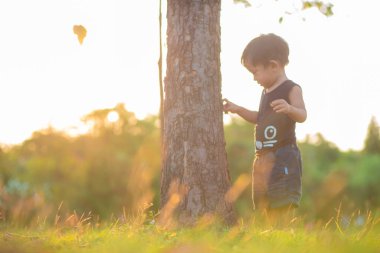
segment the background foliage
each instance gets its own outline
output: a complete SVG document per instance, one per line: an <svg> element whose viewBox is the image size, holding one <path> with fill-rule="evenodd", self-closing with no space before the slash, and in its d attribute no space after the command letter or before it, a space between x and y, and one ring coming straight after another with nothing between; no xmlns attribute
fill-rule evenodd
<svg viewBox="0 0 380 253"><path fill-rule="evenodd" d="M160 142L158 117L151 116L141 120L136 118L132 112L126 110L122 103L112 108L96 110L83 117L83 121L91 128L87 134L73 137L52 128L37 131L30 138L19 145L0 148L0 210L2 222L29 224L39 219L54 219L58 208L62 212L90 213L99 219L106 219L112 216L124 218L135 215L148 208L153 213L157 212L159 200L160 166ZM299 143L304 163L303 178L303 199L298 213L312 219L328 219L336 214L337 210L343 210L348 216L354 212L376 211L380 205L380 186L380 151L377 147L379 142L379 129L374 118L370 123L363 151L352 151L342 152L332 143L327 140L320 134L308 137L305 141ZM252 125L236 118L232 118L231 122L225 125L225 134L230 173L233 183L238 182L238 178L243 175L250 177L254 153L253 141L254 137L254 129ZM235 202L236 210L241 217L248 217L252 214L251 193L250 183Z"/></svg>

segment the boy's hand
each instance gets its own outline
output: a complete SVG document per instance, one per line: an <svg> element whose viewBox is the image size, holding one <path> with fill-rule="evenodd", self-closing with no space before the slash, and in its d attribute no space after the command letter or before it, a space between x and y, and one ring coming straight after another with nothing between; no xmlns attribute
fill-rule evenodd
<svg viewBox="0 0 380 253"><path fill-rule="evenodd" d="M283 113L287 114L290 113L291 110L291 106L286 100L282 99L278 99L273 101L272 101L270 105L276 113Z"/></svg>
<svg viewBox="0 0 380 253"><path fill-rule="evenodd" d="M228 113L229 112L233 113L237 113L240 107L240 106L237 105L231 102L227 99L223 99L222 102L223 100L223 107L224 113Z"/></svg>
<svg viewBox="0 0 380 253"><path fill-rule="evenodd" d="M227 99L223 99L223 109L225 113L229 113L228 112L239 114L238 115L247 121L254 124L257 124L258 112L249 110L241 106L235 104L231 102Z"/></svg>

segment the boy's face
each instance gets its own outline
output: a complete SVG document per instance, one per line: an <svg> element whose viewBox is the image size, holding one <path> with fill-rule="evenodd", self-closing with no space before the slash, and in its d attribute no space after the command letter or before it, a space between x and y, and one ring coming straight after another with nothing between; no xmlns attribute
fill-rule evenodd
<svg viewBox="0 0 380 253"><path fill-rule="evenodd" d="M246 64L246 68L252 73L255 81L265 88L270 88L276 81L278 77L278 63L275 61L271 61L270 63L266 65L262 64L257 64L253 65L249 63Z"/></svg>

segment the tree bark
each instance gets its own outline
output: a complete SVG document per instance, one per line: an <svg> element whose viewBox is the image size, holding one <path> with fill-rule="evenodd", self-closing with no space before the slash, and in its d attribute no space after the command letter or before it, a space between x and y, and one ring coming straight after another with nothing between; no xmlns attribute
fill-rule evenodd
<svg viewBox="0 0 380 253"><path fill-rule="evenodd" d="M230 224L234 218L231 203L225 200L225 196L231 185L227 164L223 125L223 109L221 93L220 54L220 0L167 0L167 67L164 85L164 121L163 144L163 163L161 183L161 208L163 215L176 217L182 223L194 223L198 218L208 214L217 215Z"/></svg>

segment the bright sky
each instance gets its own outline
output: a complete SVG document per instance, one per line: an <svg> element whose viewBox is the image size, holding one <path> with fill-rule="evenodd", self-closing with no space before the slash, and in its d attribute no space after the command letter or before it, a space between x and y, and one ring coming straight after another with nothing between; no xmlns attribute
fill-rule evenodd
<svg viewBox="0 0 380 253"><path fill-rule="evenodd" d="M1 0L0 5L0 143L11 144L22 142L34 131L51 125L59 129L72 130L79 126L81 117L96 109L110 108L121 102L125 103L127 110L133 111L140 117L158 112L159 98L157 63L158 57L158 0L135 1L115 0ZM274 32L286 39L290 47L290 63L287 67L288 77L302 86L308 111L308 121L297 126L297 135L300 140L307 134L321 133L344 150L362 148L371 115L380 120L380 78L378 74L380 54L380 37L375 25L380 4L377 0L348 1L344 0L332 0L334 16L326 18L315 9L304 11L294 11L302 0L263 1L255 0L250 8L234 4L232 0L222 0L221 24L222 28L222 96L251 109L257 109L261 89L240 63L241 52L249 41L262 33ZM71 30L77 23L87 27L87 36L81 46ZM292 15L285 15L283 23L279 25L278 20L288 10Z"/></svg>

